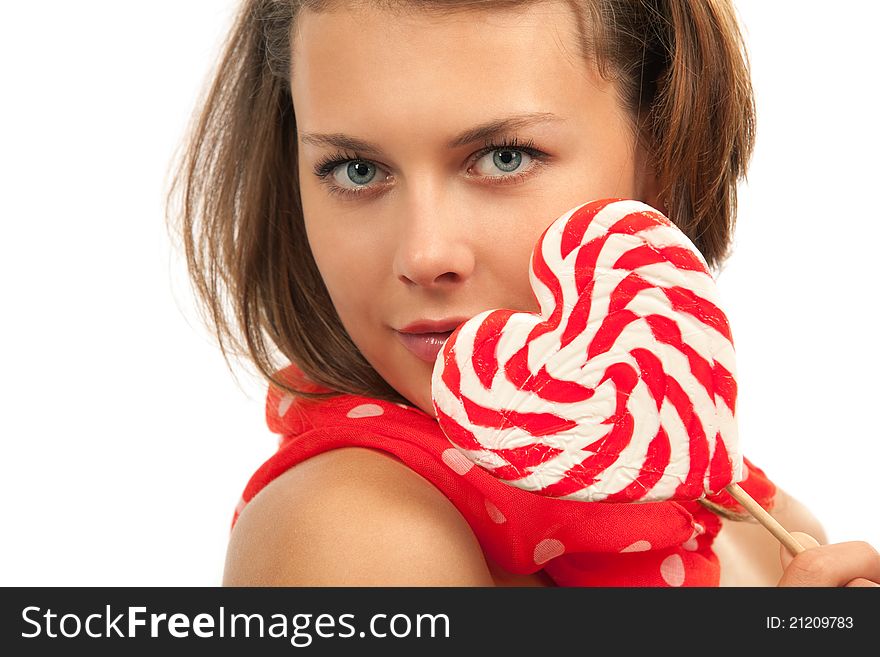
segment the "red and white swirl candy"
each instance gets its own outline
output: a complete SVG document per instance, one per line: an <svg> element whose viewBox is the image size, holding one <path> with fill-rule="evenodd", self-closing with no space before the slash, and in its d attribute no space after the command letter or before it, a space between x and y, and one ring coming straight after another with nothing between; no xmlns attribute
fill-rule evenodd
<svg viewBox="0 0 880 657"><path fill-rule="evenodd" d="M734 348L728 321L719 306L716 285L704 259L690 240L658 210L632 200L606 199L583 204L561 215L544 233L532 253L530 277L541 315L502 309L485 311L456 328L439 355L432 374L433 402L442 431L465 456L511 485L547 496L584 501L629 502L694 499L719 491L741 479L742 459L738 444L735 405L737 391Z"/></svg>

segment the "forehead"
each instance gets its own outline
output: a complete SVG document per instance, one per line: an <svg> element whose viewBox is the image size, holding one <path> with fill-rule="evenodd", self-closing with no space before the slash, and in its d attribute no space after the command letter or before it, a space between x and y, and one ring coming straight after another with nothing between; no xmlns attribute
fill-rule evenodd
<svg viewBox="0 0 880 657"><path fill-rule="evenodd" d="M475 124L513 110L554 113L564 118L584 108L584 93L608 93L609 86L580 52L580 26L567 2L536 2L513 8L442 14L428 10L401 12L367 6L345 7L318 13L306 10L298 17L292 40L291 88L298 124L310 130L344 128L376 134L377 122L390 126L422 126L423 130L456 132L463 123Z"/></svg>

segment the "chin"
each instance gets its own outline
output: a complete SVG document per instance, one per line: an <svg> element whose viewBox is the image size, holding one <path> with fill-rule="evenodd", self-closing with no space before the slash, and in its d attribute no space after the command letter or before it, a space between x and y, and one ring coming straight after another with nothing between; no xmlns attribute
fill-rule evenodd
<svg viewBox="0 0 880 657"><path fill-rule="evenodd" d="M415 362L407 365L411 368L409 377L398 386L394 386L398 392L410 403L432 417L436 417L432 396L432 382L433 366L413 358Z"/></svg>
<svg viewBox="0 0 880 657"><path fill-rule="evenodd" d="M411 403L430 416L436 418L436 413L433 404L430 392L426 395L414 394L408 394L404 395Z"/></svg>

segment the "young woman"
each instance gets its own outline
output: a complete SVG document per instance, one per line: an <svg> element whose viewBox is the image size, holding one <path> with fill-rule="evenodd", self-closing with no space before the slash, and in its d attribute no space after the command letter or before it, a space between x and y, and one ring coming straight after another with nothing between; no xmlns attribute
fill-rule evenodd
<svg viewBox="0 0 880 657"><path fill-rule="evenodd" d="M251 357L272 385L266 402L269 425L284 436L277 452L251 479L235 517L223 582L230 585L872 585L880 580L880 556L863 541L828 545L818 520L749 462L745 487L809 548L792 559L761 526L737 520L735 509L699 504L606 505L532 499L458 459L438 428L431 402L431 367L444 340L459 323L489 308L537 311L528 278L528 256L544 228L563 212L592 198L637 198L661 210L689 237L714 269L727 257L736 212L736 182L745 172L753 143L754 115L748 68L732 6L724 1L433 1L345 2L248 0L244 1L173 190L183 197L182 225L192 277L217 329L224 355L232 348ZM280 368L272 359L276 350L290 366Z"/></svg>

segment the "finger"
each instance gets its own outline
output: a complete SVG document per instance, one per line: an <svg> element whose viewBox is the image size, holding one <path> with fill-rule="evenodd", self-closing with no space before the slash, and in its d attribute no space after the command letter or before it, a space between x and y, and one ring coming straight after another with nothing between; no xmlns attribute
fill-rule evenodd
<svg viewBox="0 0 880 657"><path fill-rule="evenodd" d="M880 581L880 555L870 544L858 541L811 547L790 559L779 582L778 586L843 586L857 579L872 581Z"/></svg>
<svg viewBox="0 0 880 657"><path fill-rule="evenodd" d="M864 578L858 577L849 582L845 587L880 587L880 584Z"/></svg>
<svg viewBox="0 0 880 657"><path fill-rule="evenodd" d="M806 549L819 546L820 544L815 538L810 535L803 532L795 532L791 532L792 537ZM782 544L780 544L780 557L783 569L786 569L794 557L788 549Z"/></svg>

